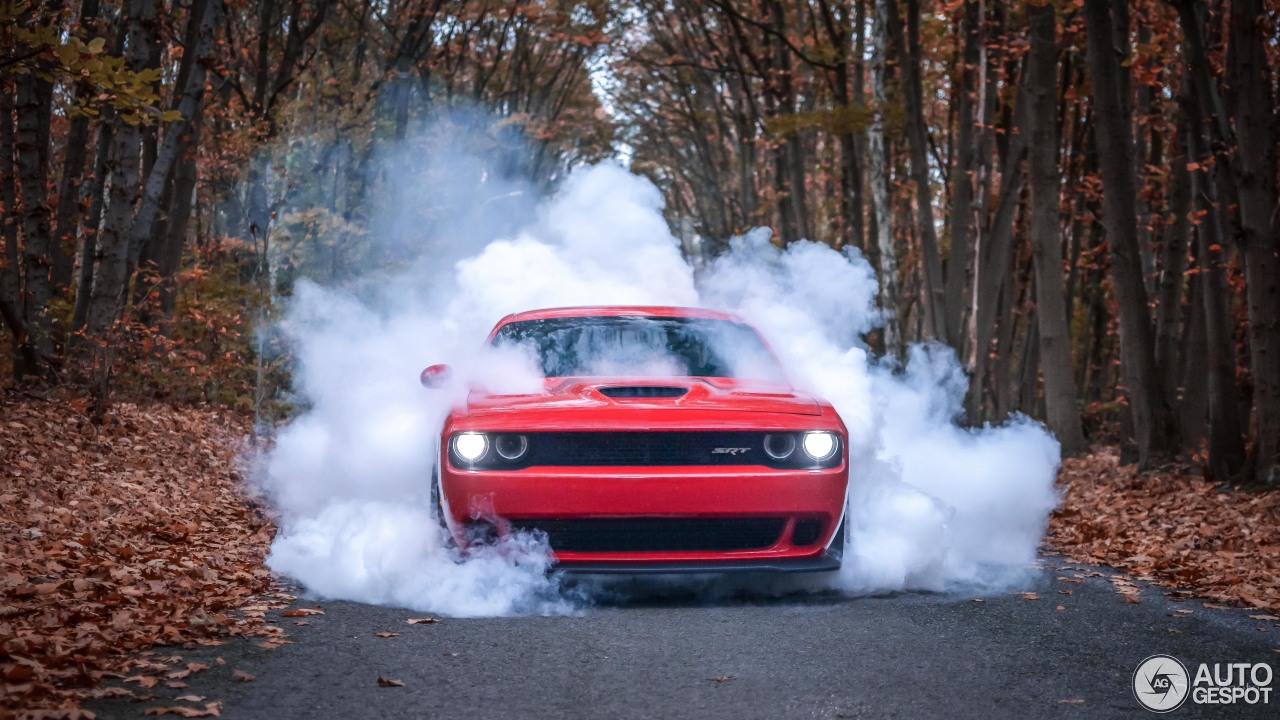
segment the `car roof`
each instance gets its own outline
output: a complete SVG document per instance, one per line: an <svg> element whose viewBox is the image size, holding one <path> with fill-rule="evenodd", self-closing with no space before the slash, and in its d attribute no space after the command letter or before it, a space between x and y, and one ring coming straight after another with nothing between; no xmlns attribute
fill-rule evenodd
<svg viewBox="0 0 1280 720"><path fill-rule="evenodd" d="M645 316L654 317L682 317L724 320L742 322L741 318L733 314L701 308L669 306L620 306L586 306L553 308L533 310L508 315L497 324L500 327L511 322L557 318Z"/></svg>

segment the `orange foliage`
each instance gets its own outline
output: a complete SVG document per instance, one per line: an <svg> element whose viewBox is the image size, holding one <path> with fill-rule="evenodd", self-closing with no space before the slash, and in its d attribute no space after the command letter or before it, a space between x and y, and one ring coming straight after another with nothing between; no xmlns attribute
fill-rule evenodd
<svg viewBox="0 0 1280 720"><path fill-rule="evenodd" d="M88 401L0 400L0 626L1 718L14 710L73 706L104 678L134 676L141 688L170 669L170 664L136 654L154 645L219 644L221 635L280 634L260 624L265 611L238 613L254 596L272 590L272 579L262 562L275 528L244 495L235 450L248 431L245 418L222 411L116 404L99 428L84 415Z"/></svg>
<svg viewBox="0 0 1280 720"><path fill-rule="evenodd" d="M1065 460L1058 480L1065 498L1052 518L1046 545L1075 560L1113 566L1171 587L1192 589L1204 597L1280 611L1280 493L1255 494L1225 488L1205 480L1198 469L1176 465L1141 474L1132 466L1120 465L1116 450L1108 448L1087 456Z"/></svg>

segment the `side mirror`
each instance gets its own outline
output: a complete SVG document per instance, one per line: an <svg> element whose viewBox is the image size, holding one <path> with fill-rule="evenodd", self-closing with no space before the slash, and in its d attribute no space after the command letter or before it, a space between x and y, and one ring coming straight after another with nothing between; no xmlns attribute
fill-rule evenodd
<svg viewBox="0 0 1280 720"><path fill-rule="evenodd" d="M425 368L420 375L420 381L423 386L430 389L440 388L451 378L451 370L449 366L445 364L436 364Z"/></svg>

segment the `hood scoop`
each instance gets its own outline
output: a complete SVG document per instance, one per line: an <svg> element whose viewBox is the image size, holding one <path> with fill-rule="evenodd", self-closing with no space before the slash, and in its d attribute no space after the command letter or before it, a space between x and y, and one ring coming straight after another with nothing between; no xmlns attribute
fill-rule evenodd
<svg viewBox="0 0 1280 720"><path fill-rule="evenodd" d="M598 392L612 399L647 399L662 398L669 399L683 397L690 389L686 387L672 386L656 386L628 385L626 386L607 386L597 388Z"/></svg>

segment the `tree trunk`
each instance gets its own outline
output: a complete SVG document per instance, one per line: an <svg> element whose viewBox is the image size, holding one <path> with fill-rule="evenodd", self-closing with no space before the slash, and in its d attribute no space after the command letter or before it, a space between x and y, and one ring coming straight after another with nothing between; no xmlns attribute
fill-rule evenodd
<svg viewBox="0 0 1280 720"><path fill-rule="evenodd" d="M1221 481L1230 480L1238 473L1244 462L1244 451L1235 378L1235 364L1230 331L1231 325L1224 300L1227 296L1222 258L1223 236L1215 184L1201 180L1209 174L1202 169L1191 174L1192 192L1203 218L1197 229L1202 307L1205 321L1208 373L1209 469L1214 478ZM1192 101L1188 114L1192 119L1188 140L1188 157L1197 162L1206 160L1199 120L1201 113Z"/></svg>
<svg viewBox="0 0 1280 720"><path fill-rule="evenodd" d="M1110 248L1113 289L1118 306L1121 352L1121 369L1128 398L1140 466L1144 468L1173 451L1176 440L1170 409L1160 390L1154 359L1153 335L1140 263L1135 217L1136 207L1131 121L1121 89L1123 84L1120 56L1127 55L1127 48L1116 48L1112 38L1117 29L1108 0L1085 0L1084 8L1087 30L1088 59L1091 70L1097 119L1095 130L1103 188L1103 216Z"/></svg>
<svg viewBox="0 0 1280 720"><path fill-rule="evenodd" d="M895 53L903 72L903 90L905 101L907 137L911 153L911 172L916 192L916 226L921 245L921 253L923 284L921 297L926 337L950 344L944 312L945 292L937 235L934 222L928 160L928 139L922 107L921 50L918 0L907 0L906 34L904 38L901 19L898 14L896 0L890 0L886 5L889 36L895 47Z"/></svg>
<svg viewBox="0 0 1280 720"><path fill-rule="evenodd" d="M974 97L977 65L980 61L980 27L977 0L965 0L962 24L963 50L955 91L957 112L956 161L951 177L952 195L949 221L951 246L946 271L944 305L948 338L963 356L965 294L974 220L973 195L973 177L976 163L975 126L975 106Z"/></svg>
<svg viewBox="0 0 1280 720"><path fill-rule="evenodd" d="M112 136L114 125L110 111L104 112L99 127L99 135L95 157L93 175L89 190L90 205L84 224L84 239L80 253L80 269L77 279L76 299L73 312L72 331L76 333L83 330L86 326L92 293L94 271L96 264L104 203L105 184L112 145ZM73 334L71 341L74 346L77 335Z"/></svg>
<svg viewBox="0 0 1280 720"><path fill-rule="evenodd" d="M212 46L212 36L221 4L220 0L198 0L192 7L190 23L195 23L197 40L193 49L195 59L180 97L178 108L180 118L166 127L163 140L158 148L156 161L147 179L139 208L131 226L129 244L134 257L152 235L162 195L167 185L186 133L190 126L203 96L207 71L205 60Z"/></svg>
<svg viewBox="0 0 1280 720"><path fill-rule="evenodd" d="M803 140L798 129L789 129L779 137L775 153L775 183L779 196L780 225L783 242L787 243L808 237L810 233L807 211ZM774 98L774 113L783 116L794 114L796 110L793 63L790 50L783 39L787 28L783 5L777 0L771 0L767 4L770 26L773 32L770 37L770 63L773 73L771 94Z"/></svg>
<svg viewBox="0 0 1280 720"><path fill-rule="evenodd" d="M1025 182L1025 176L1020 167L1026 152L1026 136L1022 133L1026 112L1026 82L1020 84L1018 106L1001 174L1000 202L986 232L987 241L985 251L975 256L976 275L975 279L974 340L971 387L967 405L971 421L976 422L983 417L984 398L983 391L990 366L990 345L997 329L999 301L1011 275L1013 248L1013 232L1015 216Z"/></svg>
<svg viewBox="0 0 1280 720"><path fill-rule="evenodd" d="M0 314L12 337L12 345L15 350L13 371L16 380L22 380L29 370L33 372L40 366L39 358L34 348L28 341L26 323L21 304L20 254L18 244L18 230L21 220L17 205L16 169L14 165L15 144L14 121L14 99L11 94L0 92L0 207L0 240L3 244L3 258L0 267Z"/></svg>
<svg viewBox="0 0 1280 720"><path fill-rule="evenodd" d="M899 320L899 299L896 254L889 196L889 180L886 170L886 154L884 128L885 115L888 105L885 83L885 40L888 4L897 0L876 0L876 21L871 33L871 71L874 102L875 106L867 133L869 178L879 257L880 301L884 324L883 338L886 356L901 357L903 349Z"/></svg>
<svg viewBox="0 0 1280 720"><path fill-rule="evenodd" d="M82 190L90 131L90 118L84 114L78 114L70 119L65 144L66 151L63 161L63 172L59 188L53 255L52 281L56 292L64 292L71 284L79 229L85 196ZM89 34L96 34L101 0L84 0L81 6L79 25ZM84 79L75 84L75 103L79 105L89 102L94 92L93 85Z"/></svg>
<svg viewBox="0 0 1280 720"><path fill-rule="evenodd" d="M1235 175L1247 289L1251 375L1253 379L1254 480L1270 486L1280 485L1280 255L1280 222L1277 205L1276 168L1280 128L1277 124L1272 86L1274 81L1264 45L1266 8L1261 0L1232 0L1230 18L1230 38L1227 65L1230 92L1227 99L1236 132Z"/></svg>
<svg viewBox="0 0 1280 720"><path fill-rule="evenodd" d="M94 280L86 316L86 332L96 336L105 335L119 315L128 279L128 262L130 255L130 236L139 189L140 151L141 134L138 125L127 122L119 114L114 122L109 163L110 185L105 223L95 249ZM125 8L127 63L130 69L136 72L144 69L149 57L147 40L150 26L155 23L155 4L150 0L129 0Z"/></svg>
<svg viewBox="0 0 1280 720"><path fill-rule="evenodd" d="M1028 133L1028 168L1031 203L1030 238L1034 265L1039 344L1048 425L1061 443L1064 454L1073 455L1086 451L1072 370L1070 329L1067 322L1059 216L1059 174L1055 155L1058 145L1056 117L1056 74L1057 56L1055 11L1053 5L1031 5L1027 9L1031 35L1026 80L1029 109L1026 117Z"/></svg>
<svg viewBox="0 0 1280 720"><path fill-rule="evenodd" d="M1191 453L1200 454L1202 443L1206 435L1206 424L1208 419L1209 391L1208 383L1209 365L1207 359L1209 352L1206 336L1206 328L1203 273L1191 275L1188 291L1190 311L1181 342L1184 364L1180 371L1182 401L1178 409L1182 448Z"/></svg>
<svg viewBox="0 0 1280 720"><path fill-rule="evenodd" d="M52 82L39 77L39 73L33 72L18 77L16 158L18 178L22 196L22 259L25 282L23 288L21 307L26 321L28 341L39 360L39 366L28 369L34 374L52 375L55 360L54 319L50 313L50 302L53 297L51 247L51 215L48 203L48 177L50 142L50 121L52 106Z"/></svg>
<svg viewBox="0 0 1280 720"><path fill-rule="evenodd" d="M199 109L191 127L188 138L180 150L180 156L172 184L172 201L164 236L160 238L160 244L155 258L159 277L160 311L166 316L171 316L175 309L177 294L176 276L180 266L198 179L196 157L201 131Z"/></svg>
<svg viewBox="0 0 1280 720"><path fill-rule="evenodd" d="M1185 113L1181 113L1170 170L1168 198L1168 214L1172 220L1165 233L1159 285L1156 322L1156 360L1161 372L1162 391L1166 398L1177 398L1179 382L1179 324L1182 314L1182 291L1185 278L1189 240L1192 229L1189 217L1191 205L1190 177L1186 169L1188 160L1185 149L1187 129Z"/></svg>

